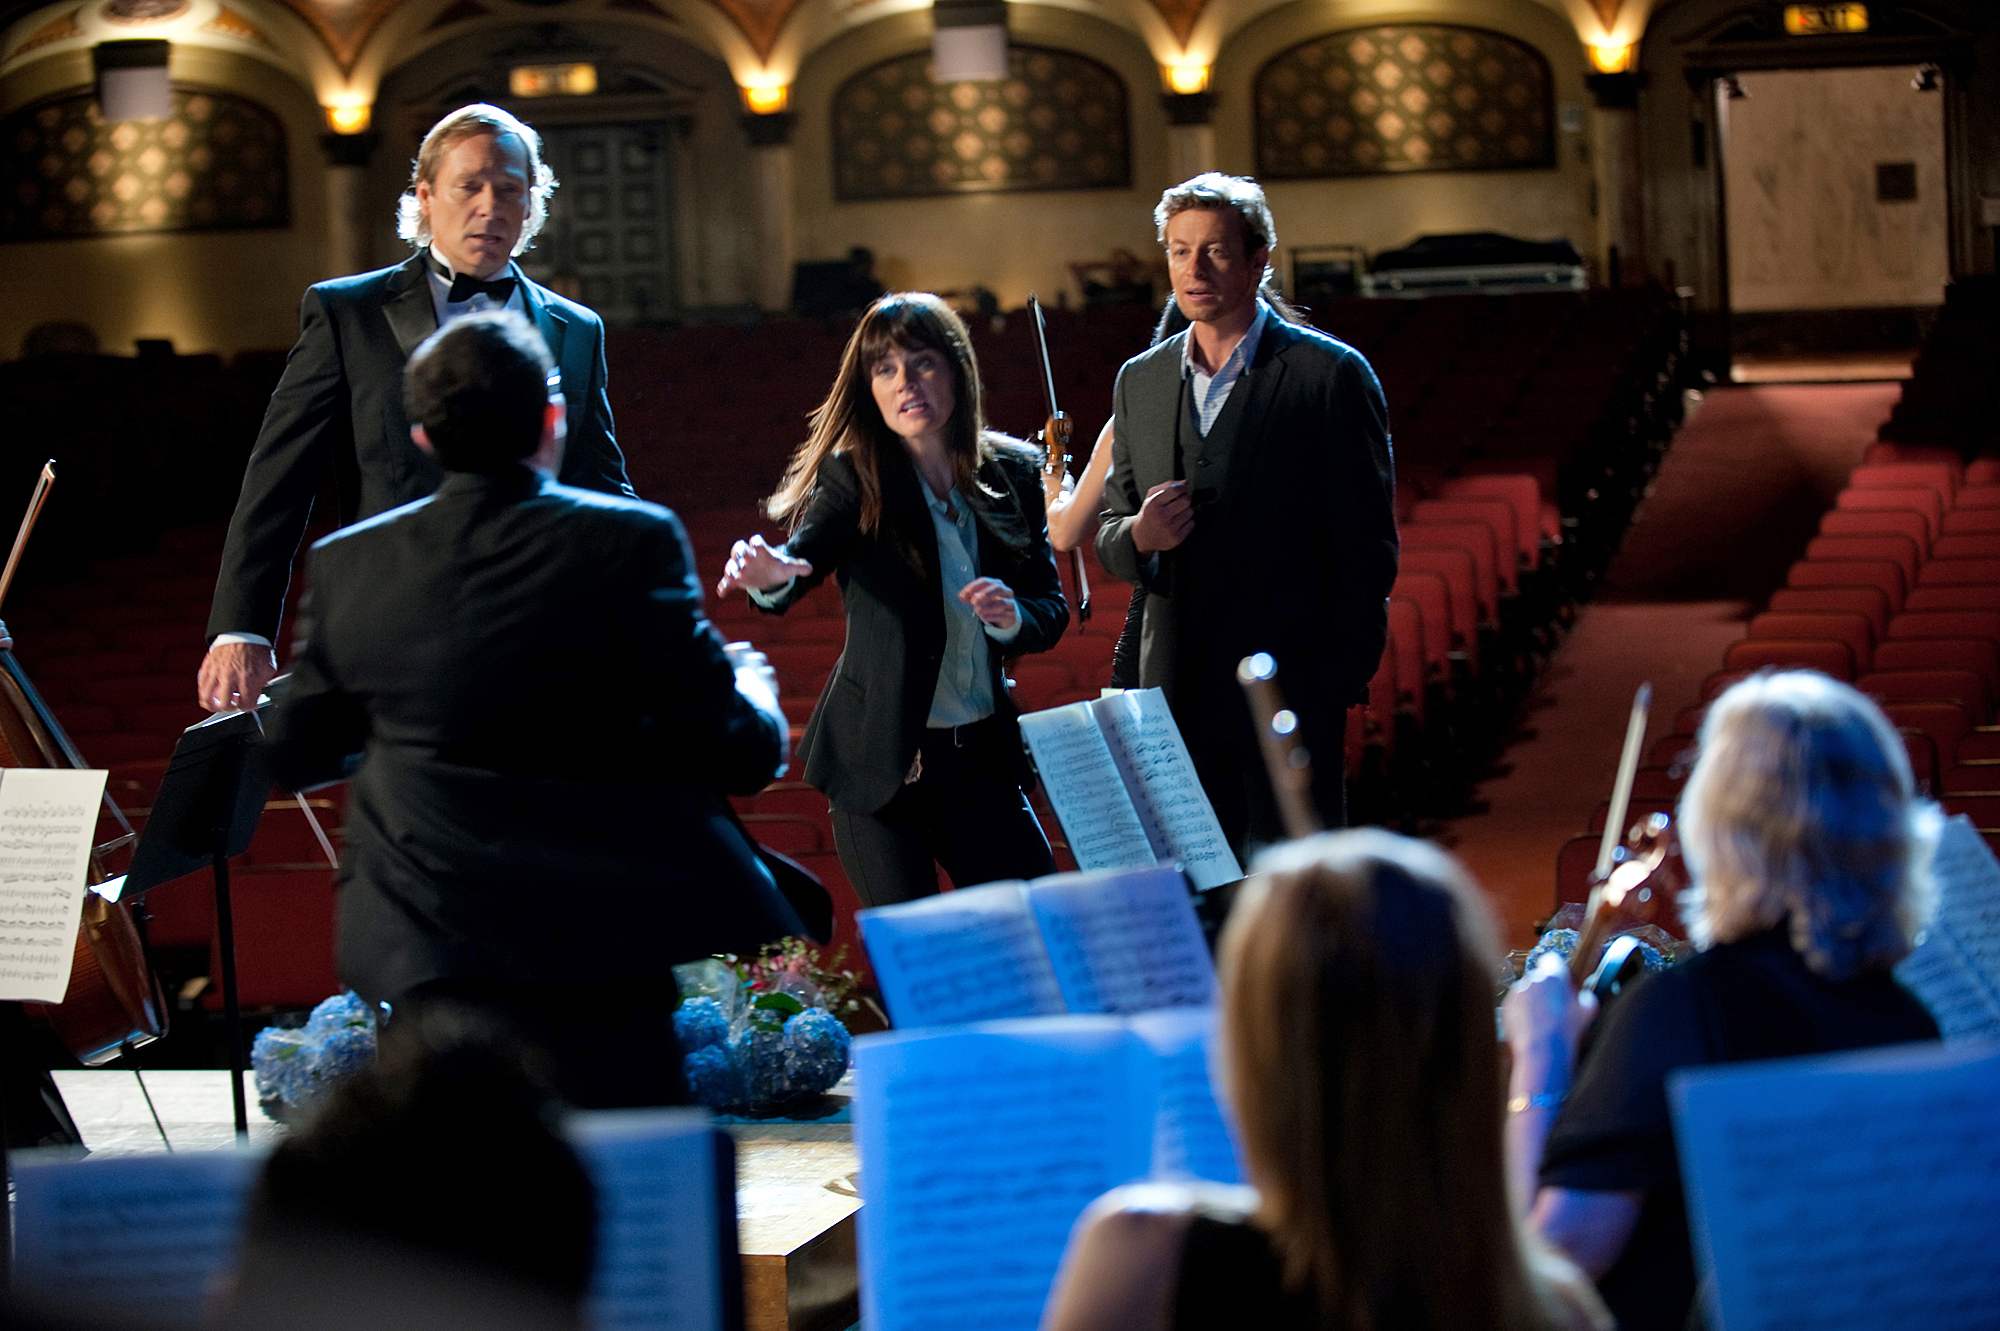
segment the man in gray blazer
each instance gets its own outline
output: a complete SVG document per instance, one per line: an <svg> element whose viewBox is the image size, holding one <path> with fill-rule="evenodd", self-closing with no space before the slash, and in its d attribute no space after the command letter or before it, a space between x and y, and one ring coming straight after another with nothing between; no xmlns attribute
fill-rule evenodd
<svg viewBox="0 0 2000 1331"><path fill-rule="evenodd" d="M251 455L226 542L208 629L210 648L198 674L198 701L212 712L251 706L276 670L273 650L292 566L322 474L331 463L339 486L341 525L429 496L443 479L438 465L412 443L402 396L402 369L419 342L459 316L485 309L512 308L533 322L556 361L550 387L567 399L570 425L562 483L618 495L633 495L611 425L602 322L595 313L527 280L513 260L539 233L555 183L534 130L497 106L471 105L447 114L426 134L400 208L399 230L419 252L400 266L314 285L302 302L301 329Z"/></svg>
<svg viewBox="0 0 2000 1331"><path fill-rule="evenodd" d="M1356 350L1297 322L1269 285L1274 226L1260 188L1251 180L1208 173L1166 191L1155 213L1177 302L1192 326L1125 364L1115 390L1115 448L1097 549L1104 566L1144 596L1140 684L1164 688L1222 828L1239 852L1284 836L1248 708L1233 673L1241 657L1262 650L1277 658L1280 683L1314 763L1313 799L1328 826L1344 824L1343 739L1346 707L1364 700L1386 640L1386 600L1397 566L1393 466L1383 393L1371 368Z"/></svg>

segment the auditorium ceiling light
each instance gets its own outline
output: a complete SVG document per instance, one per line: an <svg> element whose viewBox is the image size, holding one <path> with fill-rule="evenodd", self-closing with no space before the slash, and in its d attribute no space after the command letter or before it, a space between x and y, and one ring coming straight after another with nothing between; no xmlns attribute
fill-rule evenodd
<svg viewBox="0 0 2000 1331"><path fill-rule="evenodd" d="M1629 44L1601 43L1590 45L1589 50L1592 67L1600 74L1628 73L1632 68L1633 47Z"/></svg>
<svg viewBox="0 0 2000 1331"><path fill-rule="evenodd" d="M372 107L364 103L349 105L329 105L324 108L327 124L334 133L342 135L357 135L368 131L372 118Z"/></svg>
<svg viewBox="0 0 2000 1331"><path fill-rule="evenodd" d="M744 104L751 113L761 115L776 114L786 110L789 102L789 89L785 84L760 86L744 86L741 91Z"/></svg>
<svg viewBox="0 0 2000 1331"><path fill-rule="evenodd" d="M1180 64L1167 67L1167 83L1174 93L1189 95L1207 91L1210 77L1210 66L1206 64Z"/></svg>

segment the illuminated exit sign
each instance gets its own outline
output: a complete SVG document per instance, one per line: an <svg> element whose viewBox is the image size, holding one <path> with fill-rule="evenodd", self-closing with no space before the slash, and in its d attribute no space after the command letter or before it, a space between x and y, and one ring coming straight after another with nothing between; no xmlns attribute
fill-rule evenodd
<svg viewBox="0 0 2000 1331"><path fill-rule="evenodd" d="M1861 33L1869 30L1868 6L1860 3L1824 3L1820 4L1789 4L1783 10L1785 32L1793 36Z"/></svg>

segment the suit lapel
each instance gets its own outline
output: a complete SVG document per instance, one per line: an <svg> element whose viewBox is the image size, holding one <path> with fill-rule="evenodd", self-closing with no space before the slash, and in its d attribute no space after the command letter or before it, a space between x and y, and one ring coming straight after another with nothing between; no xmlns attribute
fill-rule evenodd
<svg viewBox="0 0 2000 1331"><path fill-rule="evenodd" d="M403 356L407 359L422 341L438 329L436 311L426 273L424 255L420 252L390 276L388 287L388 298L384 306L384 314Z"/></svg>
<svg viewBox="0 0 2000 1331"><path fill-rule="evenodd" d="M1224 468L1224 493L1240 491L1247 467L1259 452L1266 421L1287 369L1286 353L1295 340L1289 326L1274 311L1269 317L1259 343L1256 357L1241 384L1249 390L1237 426L1234 442Z"/></svg>
<svg viewBox="0 0 2000 1331"><path fill-rule="evenodd" d="M527 279L517 263L510 263L510 273L519 283L528 312L548 347L552 359L560 371L562 366L567 320L544 296L542 288Z"/></svg>

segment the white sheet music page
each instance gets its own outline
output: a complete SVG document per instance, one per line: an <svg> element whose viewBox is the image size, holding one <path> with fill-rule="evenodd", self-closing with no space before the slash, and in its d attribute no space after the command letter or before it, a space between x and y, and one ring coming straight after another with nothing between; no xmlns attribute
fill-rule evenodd
<svg viewBox="0 0 2000 1331"><path fill-rule="evenodd" d="M1102 1192L1148 1172L1155 1094L1150 1061L1118 1018L1062 1017L983 1024L947 1031L886 1033L858 1039L856 1128L861 1164L860 1254L863 1325L874 1331L1035 1331L1071 1229L1084 1208Z"/></svg>
<svg viewBox="0 0 2000 1331"><path fill-rule="evenodd" d="M722 1326L721 1243L735 1244L735 1233L721 1234L715 1134L705 1110L676 1109L581 1112L569 1116L564 1130L585 1163L597 1191L599 1219L598 1249L588 1319L595 1331L719 1331Z"/></svg>
<svg viewBox="0 0 2000 1331"><path fill-rule="evenodd" d="M1056 875L1030 883L1027 895L1069 1012L1132 1013L1172 1007L1201 1007L1213 1001L1215 972L1182 872L1170 864L1150 868Z"/></svg>
<svg viewBox="0 0 2000 1331"><path fill-rule="evenodd" d="M1027 901L1025 885L1016 881L995 883L857 912L857 918L876 978L895 1025L907 1029L991 1019L1061 1014L1066 1007Z"/></svg>
<svg viewBox="0 0 2000 1331"><path fill-rule="evenodd" d="M0 775L0 999L60 1003L66 994L79 927L92 841L107 773L103 771L12 768Z"/></svg>
<svg viewBox="0 0 2000 1331"><path fill-rule="evenodd" d="M1921 1044L1832 1056L1685 1070L1670 1078L1669 1089L1697 1259L1705 1281L1710 1326L1720 1331L1877 1331L1881 1327L1958 1331L1994 1327L2000 1302L2000 1045L1970 1042L1952 1045Z"/></svg>
<svg viewBox="0 0 2000 1331"><path fill-rule="evenodd" d="M229 1149L77 1160L50 1152L18 1151L11 1154L16 1188L14 1281L17 1292L52 1305L122 1311L158 1325L199 1325L214 1281L233 1268L241 1236L246 1196L264 1157L263 1151Z"/></svg>
<svg viewBox="0 0 2000 1331"><path fill-rule="evenodd" d="M1896 967L1896 977L1927 1006L1946 1040L2000 1036L2000 863L1970 821L1962 815L1947 820L1930 866L1939 892L1936 913L1921 936L1918 947Z"/></svg>
<svg viewBox="0 0 2000 1331"><path fill-rule="evenodd" d="M1131 1030L1151 1051L1158 1064L1158 1102L1156 1110L1152 1174L1170 1179L1191 1177L1232 1184L1242 1181L1233 1134L1224 1108L1211 1079L1215 1026L1215 1010L1186 1008L1137 1015L1129 1019Z"/></svg>
<svg viewBox="0 0 2000 1331"><path fill-rule="evenodd" d="M1132 690L1087 704L1113 734L1173 852L1197 887L1207 889L1242 878L1243 872L1221 829L1161 690Z"/></svg>
<svg viewBox="0 0 2000 1331"><path fill-rule="evenodd" d="M1047 793L1078 865L1086 870L1146 866L1160 859L1100 727L1088 703L1076 703L1021 716L1019 723Z"/></svg>

